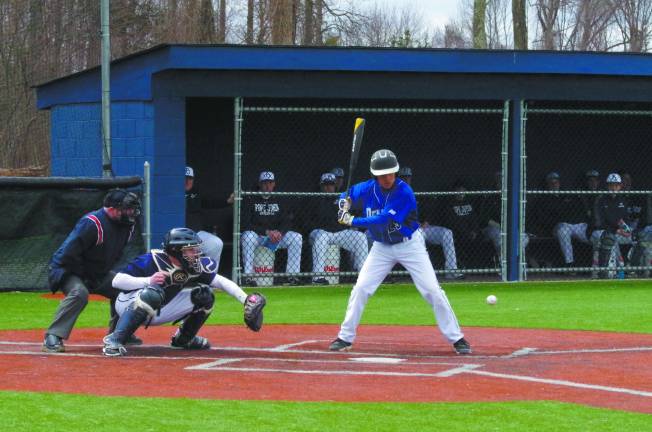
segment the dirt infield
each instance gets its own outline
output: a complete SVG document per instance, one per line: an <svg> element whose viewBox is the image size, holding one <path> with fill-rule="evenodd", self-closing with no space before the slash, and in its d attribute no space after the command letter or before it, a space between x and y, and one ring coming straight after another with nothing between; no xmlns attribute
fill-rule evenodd
<svg viewBox="0 0 652 432"><path fill-rule="evenodd" d="M64 354L45 354L40 352L43 331L0 331L0 390L47 391L103 395L178 397L218 399L251 399L314 401L403 401L407 402L553 400L648 413L652 412L652 335L566 331L472 328L464 329L475 351L471 356L457 356L433 327L362 326L353 350L347 353L332 353L326 350L339 328L331 325L268 325L258 334L239 326L208 326L201 332L214 344L212 350L188 352L170 349L167 344L174 329L170 327L154 327L137 332L145 341L145 346L129 348L129 356L122 358L104 358L101 353L102 329L75 329Z"/></svg>

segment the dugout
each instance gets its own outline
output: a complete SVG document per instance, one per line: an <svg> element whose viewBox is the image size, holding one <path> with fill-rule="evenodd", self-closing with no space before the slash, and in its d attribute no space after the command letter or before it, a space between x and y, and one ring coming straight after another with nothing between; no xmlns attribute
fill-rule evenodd
<svg viewBox="0 0 652 432"><path fill-rule="evenodd" d="M398 113L388 125L382 113L372 112L357 176L366 176L366 158L375 148L400 146L399 157L421 173L414 186L443 191L460 177L480 187L491 182L492 173L501 169L501 139L507 140L509 208L508 217L509 279L518 279L518 225L523 161L529 160L525 187L536 188L537 182L547 171L557 170L570 179L592 167L604 171L628 167L641 187L652 188L649 172L649 117L634 114L624 120L615 113L642 112L652 107L652 56L644 54L567 52L311 47L276 47L217 45L162 45L113 61L111 68L112 124L112 162L115 175L142 175L145 160L152 164L152 244L156 245L170 226L184 225L183 165L195 166L201 192L218 210L234 186L235 101L251 106L379 107L458 110L437 123L437 133L424 139L413 113ZM258 125L240 130L252 157L242 162L243 189L261 169L274 169L283 190L311 190L324 167L347 166L351 125L330 114L311 114L315 124L328 125L333 135L318 141L309 135L292 134L302 122L298 116L269 114ZM51 111L52 176L101 176L100 68L93 68L36 86L38 108ZM504 110L485 125L482 116L465 117L463 110ZM612 116L587 117L574 111L611 112ZM561 129L548 119L559 114L567 129Z"/></svg>

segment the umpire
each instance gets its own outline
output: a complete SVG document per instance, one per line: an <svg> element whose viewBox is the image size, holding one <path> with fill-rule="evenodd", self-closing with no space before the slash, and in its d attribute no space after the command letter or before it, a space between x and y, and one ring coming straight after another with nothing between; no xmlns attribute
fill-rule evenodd
<svg viewBox="0 0 652 432"><path fill-rule="evenodd" d="M104 198L102 207L83 216L50 260L48 279L50 288L53 293L60 290L65 294L55 313L53 321L46 331L42 352L65 352L63 339L68 339L76 321L88 302L89 292L103 295L111 300L112 314L116 293L110 285L114 274L111 270L121 257L125 247L134 234L134 225L141 211L140 201L136 194L120 189L112 189Z"/></svg>

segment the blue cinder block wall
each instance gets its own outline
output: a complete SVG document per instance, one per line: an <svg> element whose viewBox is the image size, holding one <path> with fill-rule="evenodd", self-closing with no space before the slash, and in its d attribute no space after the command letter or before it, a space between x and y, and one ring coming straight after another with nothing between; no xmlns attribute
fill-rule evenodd
<svg viewBox="0 0 652 432"><path fill-rule="evenodd" d="M111 108L112 161L114 174L118 176L144 175L144 161L151 163L152 183L152 246L158 247L165 232L173 226L184 226L185 220L183 167L185 163L185 98L158 98L155 103L145 101L113 102ZM51 124L52 176L79 176L102 177L102 167L101 104L96 103L58 105L53 107Z"/></svg>

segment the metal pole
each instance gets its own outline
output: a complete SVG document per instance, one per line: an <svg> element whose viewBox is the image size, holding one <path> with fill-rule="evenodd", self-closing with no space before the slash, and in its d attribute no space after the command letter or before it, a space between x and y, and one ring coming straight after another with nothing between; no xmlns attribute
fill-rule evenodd
<svg viewBox="0 0 652 432"><path fill-rule="evenodd" d="M240 213L242 196L241 177L241 137L243 118L243 102L241 97L234 98L234 183L233 226L232 278L236 283L240 284L241 267L240 264Z"/></svg>
<svg viewBox="0 0 652 432"><path fill-rule="evenodd" d="M508 176L509 124L509 101L505 101L503 111L503 125L502 134L501 157L501 170L500 213L501 217L500 230L500 265L501 279L507 282L507 224L508 202L508 190L507 186Z"/></svg>
<svg viewBox="0 0 652 432"><path fill-rule="evenodd" d="M144 230L143 235L145 238L146 253L151 249L151 177L150 164L146 161L144 164L144 210Z"/></svg>
<svg viewBox="0 0 652 432"><path fill-rule="evenodd" d="M527 279L526 258L521 236L525 236L525 225L527 196L526 191L527 160L526 149L527 105L524 101L520 101L522 107L521 128L521 141L520 150L521 166L520 187L519 191L520 197L519 239L519 281Z"/></svg>
<svg viewBox="0 0 652 432"><path fill-rule="evenodd" d="M102 99L102 141L103 145L102 162L103 177L112 177L111 135L110 96L110 62L111 58L110 41L110 0L101 0L101 40L102 38L101 69Z"/></svg>

